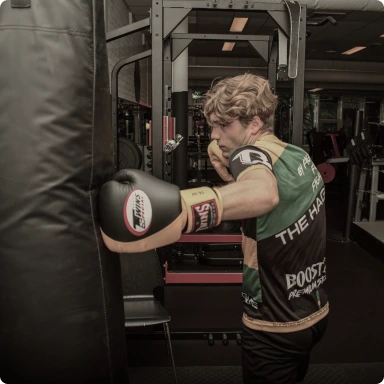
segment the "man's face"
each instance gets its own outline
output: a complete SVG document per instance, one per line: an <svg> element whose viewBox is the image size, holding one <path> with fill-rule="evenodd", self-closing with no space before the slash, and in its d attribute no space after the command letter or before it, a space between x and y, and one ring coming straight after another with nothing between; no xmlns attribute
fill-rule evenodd
<svg viewBox="0 0 384 384"><path fill-rule="evenodd" d="M223 157L228 159L233 151L239 147L248 144L252 133L251 131L252 121L245 129L238 119L227 125L223 122L213 113L211 116L212 126L211 140L217 140L218 145L222 151Z"/></svg>

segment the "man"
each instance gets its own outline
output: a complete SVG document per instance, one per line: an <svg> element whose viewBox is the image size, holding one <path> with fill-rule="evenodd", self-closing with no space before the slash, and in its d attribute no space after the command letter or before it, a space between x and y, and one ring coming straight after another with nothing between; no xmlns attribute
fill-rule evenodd
<svg viewBox="0 0 384 384"><path fill-rule="evenodd" d="M324 186L320 175L307 154L302 149L282 142L273 135L274 112L277 102L265 79L248 74L224 80L214 86L207 94L204 113L212 128L212 142L208 150L213 164L224 181L231 181L232 176L226 171L228 164L236 183L242 184L244 180L258 180L258 184L245 195L231 198L235 209L239 208L239 201L250 199L241 205L237 215L224 209L231 219L249 217L245 211L248 205L256 217L242 220L244 264L242 293L244 304L243 327L243 371L244 383L294 383L302 380L307 372L311 348L322 338L327 324L328 302L324 284L326 277L325 255L326 235L325 231ZM262 204L266 195L278 203L270 210ZM224 202L235 188L231 187L221 189ZM254 204L261 210L255 210Z"/></svg>
<svg viewBox="0 0 384 384"><path fill-rule="evenodd" d="M139 252L169 244L179 239L181 234L200 231L219 225L222 220L242 220L244 265L243 278L243 371L244 383L294 383L304 377L308 368L309 356L312 347L325 332L328 310L328 302L325 288L325 231L324 186L321 176L304 150L280 141L273 135L273 126L276 97L271 93L267 80L248 74L220 81L207 94L204 113L212 128L212 141L208 150L212 163L222 178L230 184L220 188L203 187L180 191L177 187L136 170L119 171L112 180L103 186L100 195L100 219L103 239L108 248L116 252Z"/></svg>

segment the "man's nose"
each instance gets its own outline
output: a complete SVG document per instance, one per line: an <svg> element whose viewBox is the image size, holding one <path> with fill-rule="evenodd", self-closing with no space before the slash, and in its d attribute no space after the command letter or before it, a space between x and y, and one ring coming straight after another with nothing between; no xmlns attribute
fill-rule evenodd
<svg viewBox="0 0 384 384"><path fill-rule="evenodd" d="M214 128L212 128L211 137L212 140L219 140L220 136L218 133L218 130Z"/></svg>

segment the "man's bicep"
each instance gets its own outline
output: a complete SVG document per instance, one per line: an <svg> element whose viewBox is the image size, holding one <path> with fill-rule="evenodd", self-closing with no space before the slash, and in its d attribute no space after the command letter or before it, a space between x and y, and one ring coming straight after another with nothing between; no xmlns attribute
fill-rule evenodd
<svg viewBox="0 0 384 384"><path fill-rule="evenodd" d="M236 181L239 182L248 180L252 180L258 182L264 182L267 184L277 188L277 181L273 173L270 169L263 165L256 165L249 167L240 173Z"/></svg>

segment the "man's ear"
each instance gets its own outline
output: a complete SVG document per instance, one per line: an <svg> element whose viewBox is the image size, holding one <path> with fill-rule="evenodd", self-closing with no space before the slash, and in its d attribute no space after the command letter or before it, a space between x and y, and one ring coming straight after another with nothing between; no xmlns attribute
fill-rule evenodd
<svg viewBox="0 0 384 384"><path fill-rule="evenodd" d="M254 116L253 121L252 119L251 130L253 134L255 134L260 131L264 124L262 121L259 116Z"/></svg>

